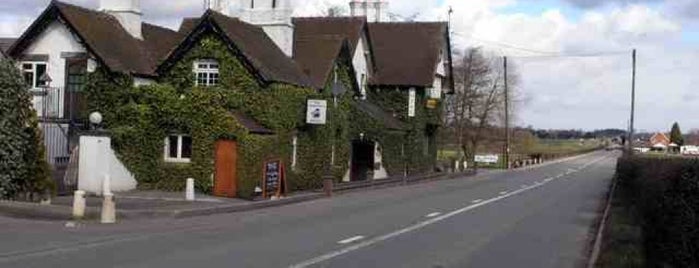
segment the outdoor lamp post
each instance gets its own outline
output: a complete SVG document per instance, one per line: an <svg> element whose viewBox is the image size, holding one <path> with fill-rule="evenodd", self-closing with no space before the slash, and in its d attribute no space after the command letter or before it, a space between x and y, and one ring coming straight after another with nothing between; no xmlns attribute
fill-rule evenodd
<svg viewBox="0 0 699 268"><path fill-rule="evenodd" d="M102 127L101 126L103 119L102 114L98 112L94 112L89 115L89 120L91 125L91 129L94 130L98 130Z"/></svg>

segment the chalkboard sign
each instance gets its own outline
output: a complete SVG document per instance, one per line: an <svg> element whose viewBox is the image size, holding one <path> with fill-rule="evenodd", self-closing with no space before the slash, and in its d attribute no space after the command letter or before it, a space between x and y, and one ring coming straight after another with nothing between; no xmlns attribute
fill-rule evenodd
<svg viewBox="0 0 699 268"><path fill-rule="evenodd" d="M284 172L284 168L281 160L274 160L265 162L263 172L263 197L266 198L282 195L285 191L286 186L285 183Z"/></svg>

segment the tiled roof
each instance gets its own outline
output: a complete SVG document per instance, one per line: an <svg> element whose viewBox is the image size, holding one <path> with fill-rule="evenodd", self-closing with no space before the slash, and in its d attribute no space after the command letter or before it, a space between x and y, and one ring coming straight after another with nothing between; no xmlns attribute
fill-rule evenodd
<svg viewBox="0 0 699 268"><path fill-rule="evenodd" d="M294 26L294 39L306 39L310 37L314 37L326 35L336 36L348 39L350 46L350 50L353 55L362 33L365 29L366 25L366 18L362 17L302 17L298 18L294 18L292 22Z"/></svg>
<svg viewBox="0 0 699 268"><path fill-rule="evenodd" d="M397 118L393 115L387 112L380 107L366 100L359 100L352 102L352 106L362 112L381 123L389 130L403 131L407 129L406 124Z"/></svg>
<svg viewBox="0 0 699 268"><path fill-rule="evenodd" d="M409 22L407 23L369 23L369 29L377 72L369 82L374 85L409 86L429 86L433 84L436 68L439 61L440 53L443 49L447 41L446 37L447 23Z"/></svg>
<svg viewBox="0 0 699 268"><path fill-rule="evenodd" d="M273 135L274 133L273 131L265 127L257 121L244 113L239 111L235 110L230 112L236 120L247 129L250 133L254 134L267 135Z"/></svg>
<svg viewBox="0 0 699 268"><path fill-rule="evenodd" d="M339 56L343 45L346 39L339 36L321 36L313 36L305 38L296 38L294 42L294 59L301 67L305 75L307 75L311 81L311 84L316 88L323 88L325 85L332 71L335 61Z"/></svg>
<svg viewBox="0 0 699 268"><path fill-rule="evenodd" d="M7 51L12 45L16 40L15 38L0 38L0 52L4 53L8 52Z"/></svg>

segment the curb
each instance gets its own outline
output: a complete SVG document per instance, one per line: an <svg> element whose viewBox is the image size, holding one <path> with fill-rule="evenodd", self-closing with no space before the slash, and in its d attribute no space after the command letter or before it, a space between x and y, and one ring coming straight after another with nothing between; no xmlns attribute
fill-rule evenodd
<svg viewBox="0 0 699 268"><path fill-rule="evenodd" d="M599 223L598 229L596 233L592 247L592 251L588 260L586 267L589 268L594 268L599 258L602 246L602 242L606 225L608 220L614 195L617 185L617 181L615 178L610 188L610 191L607 197L606 203L605 207L604 212Z"/></svg>

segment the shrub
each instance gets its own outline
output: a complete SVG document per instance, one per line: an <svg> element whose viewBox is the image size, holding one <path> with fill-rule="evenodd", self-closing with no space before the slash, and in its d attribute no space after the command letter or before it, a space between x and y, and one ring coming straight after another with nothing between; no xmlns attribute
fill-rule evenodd
<svg viewBox="0 0 699 268"><path fill-rule="evenodd" d="M680 158L666 159L658 159L638 157L621 159L618 164L617 175L620 196L617 198L622 198L631 203L639 216L642 229L644 252L648 266L655 267L695 267L699 266L699 210L699 161L695 159L684 159Z"/></svg>
<svg viewBox="0 0 699 268"><path fill-rule="evenodd" d="M31 96L19 72L12 62L0 60L0 199L15 198L19 195L33 196L37 194L42 194L46 191L53 191L55 187L49 175L49 168L46 162L44 149L36 115L31 106L30 100Z"/></svg>

